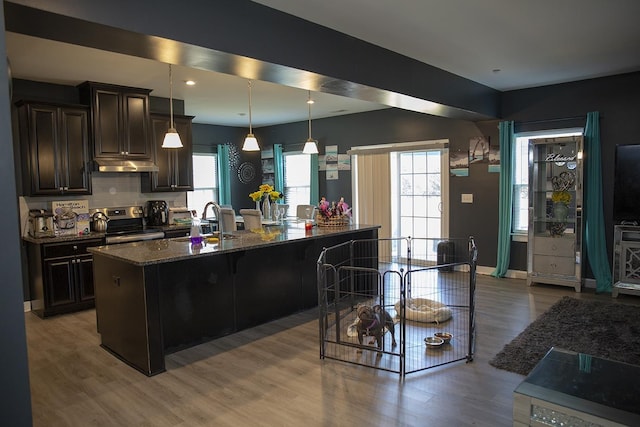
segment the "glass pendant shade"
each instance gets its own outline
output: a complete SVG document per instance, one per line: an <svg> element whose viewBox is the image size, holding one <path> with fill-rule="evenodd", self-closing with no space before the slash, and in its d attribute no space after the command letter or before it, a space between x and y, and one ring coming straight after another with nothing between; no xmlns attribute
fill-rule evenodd
<svg viewBox="0 0 640 427"><path fill-rule="evenodd" d="M253 134L249 133L245 139L242 149L244 151L259 151L260 149L257 140Z"/></svg>
<svg viewBox="0 0 640 427"><path fill-rule="evenodd" d="M162 146L162 148L182 148L183 145L179 136L175 128L170 128L165 135Z"/></svg>
<svg viewBox="0 0 640 427"><path fill-rule="evenodd" d="M309 136L303 147L303 154L318 154L318 150L316 141L312 138L311 133L311 104L315 103L311 100L310 90L308 93L308 102L307 100L308 108L308 124Z"/></svg>
<svg viewBox="0 0 640 427"><path fill-rule="evenodd" d="M318 147L317 149L316 141L312 139L308 139L305 143L303 150L303 154L318 154Z"/></svg>
<svg viewBox="0 0 640 427"><path fill-rule="evenodd" d="M175 128L173 117L173 110L172 87L172 66L173 65L169 64L170 95L170 127L165 135L161 148L182 148L183 146L180 137Z"/></svg>

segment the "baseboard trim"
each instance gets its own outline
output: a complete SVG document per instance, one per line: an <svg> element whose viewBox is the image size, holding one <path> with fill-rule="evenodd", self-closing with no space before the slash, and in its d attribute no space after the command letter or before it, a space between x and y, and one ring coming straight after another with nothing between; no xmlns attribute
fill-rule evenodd
<svg viewBox="0 0 640 427"><path fill-rule="evenodd" d="M29 301L24 301L24 312L28 312L31 311L31 302Z"/></svg>
<svg viewBox="0 0 640 427"><path fill-rule="evenodd" d="M527 275L526 271L512 270L508 270L504 277L508 278L517 279L526 279ZM476 273L478 274L487 275L491 275L495 269L495 267L481 266L476 266Z"/></svg>

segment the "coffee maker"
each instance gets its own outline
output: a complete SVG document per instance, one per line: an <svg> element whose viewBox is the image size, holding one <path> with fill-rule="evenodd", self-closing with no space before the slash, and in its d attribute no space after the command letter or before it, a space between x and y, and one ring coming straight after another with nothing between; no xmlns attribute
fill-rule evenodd
<svg viewBox="0 0 640 427"><path fill-rule="evenodd" d="M168 206L166 202L161 200L151 200L147 202L146 209L146 215L147 225L152 226L157 226L166 225L168 222Z"/></svg>

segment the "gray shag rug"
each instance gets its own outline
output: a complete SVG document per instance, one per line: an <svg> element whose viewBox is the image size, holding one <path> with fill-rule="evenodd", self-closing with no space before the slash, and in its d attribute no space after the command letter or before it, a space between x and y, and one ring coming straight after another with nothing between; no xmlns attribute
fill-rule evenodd
<svg viewBox="0 0 640 427"><path fill-rule="evenodd" d="M640 307L611 302L581 300L565 296L534 321L522 332L502 349L489 363L494 367L523 375L527 375L552 347L557 347L572 351L632 364L640 366Z"/></svg>

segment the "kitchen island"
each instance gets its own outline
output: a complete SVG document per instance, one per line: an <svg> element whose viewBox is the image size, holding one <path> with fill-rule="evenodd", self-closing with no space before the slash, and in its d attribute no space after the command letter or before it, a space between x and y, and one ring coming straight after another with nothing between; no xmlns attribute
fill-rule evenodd
<svg viewBox="0 0 640 427"><path fill-rule="evenodd" d="M284 225L267 227L257 230L232 232L213 243L206 239L202 244L194 245L185 237L94 247L89 249L93 256L97 325L102 347L131 366L149 376L165 371L164 355L307 309L317 306L316 262L323 248L353 240L377 238L379 226L359 225L319 228L305 231L304 222L286 221Z"/></svg>

